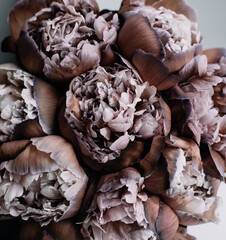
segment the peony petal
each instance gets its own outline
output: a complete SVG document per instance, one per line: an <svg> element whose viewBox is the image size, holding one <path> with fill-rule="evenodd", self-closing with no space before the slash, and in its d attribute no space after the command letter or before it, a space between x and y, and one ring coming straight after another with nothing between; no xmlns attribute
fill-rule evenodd
<svg viewBox="0 0 226 240"><path fill-rule="evenodd" d="M200 55L195 57L189 62L189 63L185 65L179 73L180 78L184 81L196 76L203 77L206 75L207 71L207 59L205 55Z"/></svg>
<svg viewBox="0 0 226 240"><path fill-rule="evenodd" d="M149 223L150 228L157 234L157 232L156 225L159 213L160 207L160 198L158 196L154 195L153 195L146 200L144 204L146 217Z"/></svg>
<svg viewBox="0 0 226 240"><path fill-rule="evenodd" d="M30 120L27 120L21 123L16 125L13 132L12 139L12 140L19 139L28 139L34 137L38 137L46 135L39 123L38 118Z"/></svg>
<svg viewBox="0 0 226 240"><path fill-rule="evenodd" d="M205 173L207 174L218 179L222 180L224 179L225 165L225 161L222 157L217 151L213 150L211 146L205 146L203 144L201 149L202 157L204 161L203 165Z"/></svg>
<svg viewBox="0 0 226 240"><path fill-rule="evenodd" d="M161 96L160 101L160 102L162 109L162 111L164 119L163 122L164 120L164 135L166 136L170 133L171 127L171 111L169 107L163 99Z"/></svg>
<svg viewBox="0 0 226 240"><path fill-rule="evenodd" d="M110 43L106 45L101 51L101 60L100 65L103 66L109 66L113 64L116 60L115 52L118 52L118 48L116 44L115 44Z"/></svg>
<svg viewBox="0 0 226 240"><path fill-rule="evenodd" d="M23 26L27 19L28 19L41 9L46 7L54 0L19 0L19 2L18 0L11 11L10 10L9 16L9 20L10 28L13 40L16 41L18 40L20 32L21 31Z"/></svg>
<svg viewBox="0 0 226 240"><path fill-rule="evenodd" d="M155 57L159 58L163 58L164 56L164 49L162 44L158 37L157 33L155 31L151 26L149 20L141 15L137 14L136 14L127 18L118 35L117 45L118 45L123 55L126 59L130 60L134 51L138 49L140 49L146 52L146 53L150 53L154 55Z"/></svg>
<svg viewBox="0 0 226 240"><path fill-rule="evenodd" d="M38 151L36 147L31 144L27 146L25 150L17 155L17 157L12 160L8 161L6 164L6 169L10 172L16 173L17 174L24 175L30 172L33 174L51 171L57 168L56 163L55 165L52 159L51 159L47 153Z"/></svg>
<svg viewBox="0 0 226 240"><path fill-rule="evenodd" d="M34 93L35 99L37 103L37 107L39 115L39 122L43 130L46 134L53 134L55 130L56 109L57 108L58 100L59 96L55 88L46 82L40 79L36 78L34 82Z"/></svg>
<svg viewBox="0 0 226 240"><path fill-rule="evenodd" d="M208 62L208 64L216 63L220 61L218 60L220 60L222 56L226 57L226 48L211 48L213 49L208 49L203 51L203 54L207 56Z"/></svg>
<svg viewBox="0 0 226 240"><path fill-rule="evenodd" d="M169 71L169 73L172 73L182 69L187 63L191 61L193 57L201 53L202 52L202 48L200 44L197 44L193 46L186 50L178 52L164 60L164 64L168 67Z"/></svg>
<svg viewBox="0 0 226 240"><path fill-rule="evenodd" d="M164 92L164 99L167 99L167 102L171 110L172 118L172 126L171 130L177 129L178 131L182 131L184 127L184 126L188 119L190 115L192 107L191 103L189 99L185 94L180 87L176 85L176 86Z"/></svg>
<svg viewBox="0 0 226 240"><path fill-rule="evenodd" d="M194 22L197 22L197 14L195 10L191 6L187 4L185 0L160 0L162 1L158 1L153 4L153 7L158 8L161 6L166 7L164 8L169 9L179 14L183 14L184 15L189 19ZM148 1L150 0L146 0Z"/></svg>
<svg viewBox="0 0 226 240"><path fill-rule="evenodd" d="M161 136L154 136L151 145L150 150L144 158L140 160L140 165L144 172L144 177L148 177L151 176L151 175L155 169L160 157L161 153L162 150L165 144L165 137Z"/></svg>
<svg viewBox="0 0 226 240"><path fill-rule="evenodd" d="M13 159L20 153L30 144L30 140L24 140L22 141L17 141L7 142L0 145L0 162L5 161L7 161Z"/></svg>
<svg viewBox="0 0 226 240"><path fill-rule="evenodd" d="M156 222L156 228L158 233L160 237L160 239L165 240L171 239L175 234L178 228L179 224L179 220L177 216L171 208L166 204L161 201L160 200L160 205L159 214L158 218Z"/></svg>
<svg viewBox="0 0 226 240"><path fill-rule="evenodd" d="M80 208L81 203L85 192L88 179L84 171L79 164L72 145L67 142L62 137L51 135L53 136L48 136L40 138L32 138L32 144L37 147L38 151L42 151L45 153L49 153L51 158L55 160L57 164L65 168L70 170L75 176L77 179L73 187L77 190L73 198L70 202L68 209L64 213L57 221L60 221L64 219L69 218L76 214Z"/></svg>
<svg viewBox="0 0 226 240"><path fill-rule="evenodd" d="M148 54L141 50L136 50L133 55L132 58L132 63L134 64L138 71L143 81L147 81L151 85L155 86L158 90L165 90L174 86L178 81L178 79L173 77L168 78L168 74L169 72L167 67L165 67L163 63L153 55L152 54Z"/></svg>
<svg viewBox="0 0 226 240"><path fill-rule="evenodd" d="M169 188L169 174L167 170L167 164L164 158L160 158L154 170L151 175L146 178L145 179L144 183L145 187L146 190L152 193L157 194L162 194L165 190Z"/></svg>
<svg viewBox="0 0 226 240"><path fill-rule="evenodd" d="M42 74L42 70L44 65L44 60L38 48L38 47L34 41L29 35L28 33L23 30L22 32L21 30L20 36L18 42L18 53L20 60L21 63L28 72L36 74ZM29 49L29 51L26 50Z"/></svg>

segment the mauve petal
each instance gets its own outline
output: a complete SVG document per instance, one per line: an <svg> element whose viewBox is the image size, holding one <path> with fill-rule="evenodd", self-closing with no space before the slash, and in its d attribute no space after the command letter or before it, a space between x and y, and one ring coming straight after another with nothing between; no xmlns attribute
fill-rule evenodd
<svg viewBox="0 0 226 240"><path fill-rule="evenodd" d="M179 220L177 216L173 210L166 204L164 202L160 201L160 205L159 214L158 218L156 222L156 228L160 239L165 240L171 239L175 234L178 228L179 224Z"/></svg>
<svg viewBox="0 0 226 240"><path fill-rule="evenodd" d="M25 150L17 155L17 157L12 160L8 161L6 164L6 169L10 172L11 172L22 175L27 174L30 172L33 174L40 173L44 171L51 171L55 169L57 165L53 164L53 160L48 156L50 155L44 152L38 151L36 147L31 144L27 146Z"/></svg>
<svg viewBox="0 0 226 240"><path fill-rule="evenodd" d="M178 52L167 58L163 61L166 66L168 67L169 71L169 73L172 73L182 69L187 63L191 61L194 56L198 55L202 52L202 48L201 44L194 44L196 45L192 46L186 50Z"/></svg>
<svg viewBox="0 0 226 240"><path fill-rule="evenodd" d="M18 40L20 33L26 20L33 16L33 15L41 9L47 7L53 0L18 0L14 6L14 8L10 11L8 19L13 40L16 41ZM54 0L54 1L58 1L56 0Z"/></svg>
<svg viewBox="0 0 226 240"><path fill-rule="evenodd" d="M161 6L166 7L164 8L170 9L175 12L179 14L183 14L184 15L189 19L194 22L197 22L197 14L195 10L190 5L189 6L185 0L163 0L161 1L156 2L152 5L156 8L159 8Z"/></svg>
<svg viewBox="0 0 226 240"><path fill-rule="evenodd" d="M211 48L213 49L208 49L203 51L203 54L207 56L208 61L208 65L209 64L220 62L218 61L220 60L222 56L226 57L226 49L224 48Z"/></svg>
<svg viewBox="0 0 226 240"><path fill-rule="evenodd" d="M176 85L176 86L167 90L163 93L164 99L167 99L167 102L171 110L172 117L171 122L172 120L172 124L171 131L172 131L176 129L179 131L183 131L185 125L191 113L192 107L191 103L189 99L178 85Z"/></svg>
<svg viewBox="0 0 226 240"><path fill-rule="evenodd" d="M134 51L138 49L140 49L146 52L146 53L150 53L157 57L158 58L164 58L164 49L162 44L158 37L158 36L154 29L152 28L148 19L139 14L135 14L127 18L118 35L117 44L122 53L122 54L126 59L130 60Z"/></svg>
<svg viewBox="0 0 226 240"><path fill-rule="evenodd" d="M167 164L164 158L162 156L158 161L156 165L154 170L151 175L145 178L144 185L145 185L145 189L151 193L158 194L163 194L169 187L169 174L167 168Z"/></svg>
<svg viewBox="0 0 226 240"><path fill-rule="evenodd" d="M165 90L170 88L176 85L178 81L178 78L168 77L169 69L157 58L153 55L149 53L145 53L144 51L140 50L136 50L133 55L132 58L132 63L134 64L138 71L141 77L144 82L146 81L151 85L155 86L158 90Z"/></svg>
<svg viewBox="0 0 226 240"><path fill-rule="evenodd" d="M0 162L9 160L13 159L20 153L24 150L25 150L28 145L30 144L30 140L24 140L22 141L17 141L7 142L0 145Z"/></svg>
<svg viewBox="0 0 226 240"><path fill-rule="evenodd" d="M100 64L103 66L109 66L113 64L115 61L116 63L116 59L115 52L119 51L118 50L118 48L116 44L111 44L113 43L109 44L108 44L102 48L101 53L101 60Z"/></svg>
<svg viewBox="0 0 226 240"><path fill-rule="evenodd" d="M39 122L44 132L49 135L54 134L55 130L56 111L58 102L59 94L58 94L56 89L48 83L38 78L36 78L34 82L34 96L37 103L37 108L39 115Z"/></svg>
<svg viewBox="0 0 226 240"><path fill-rule="evenodd" d="M180 78L184 81L185 81L191 78L192 77L196 76L203 77L207 74L207 59L205 55L198 55L200 56L195 56L192 60L183 67L179 73Z"/></svg>
<svg viewBox="0 0 226 240"><path fill-rule="evenodd" d="M224 179L225 165L225 159L216 151L210 146L203 148L201 148L202 152L201 151L204 163L203 164L204 170L206 173L207 174L218 179L222 180Z"/></svg>
<svg viewBox="0 0 226 240"><path fill-rule="evenodd" d="M161 153L162 150L165 144L165 137L161 136L154 136L151 145L150 150L146 155L145 157L140 160L140 165L143 170L144 174L144 177L148 177L151 176L151 175L155 169L159 160Z"/></svg>
<svg viewBox="0 0 226 240"><path fill-rule="evenodd" d="M19 37L18 42L18 47L17 49L20 60L21 63L28 72L36 74L42 74L42 70L44 66L44 58L41 54L38 47L35 42L28 33L26 30L22 30Z"/></svg>
<svg viewBox="0 0 226 240"><path fill-rule="evenodd" d="M38 118L35 118L35 119L23 121L22 123L16 125L13 132L11 140L15 140L28 139L34 137L38 137L47 135L46 134L43 130L43 129L40 124Z"/></svg>
<svg viewBox="0 0 226 240"><path fill-rule="evenodd" d="M71 221L67 220L66 220L55 223L53 222L52 222L47 226L46 227L44 233L47 235L43 235L47 238L43 238L43 240L45 239L47 240L48 237L51 236L51 239L70 240L81 240L83 239L80 232L80 226Z"/></svg>
<svg viewBox="0 0 226 240"><path fill-rule="evenodd" d="M62 137L58 136L49 136L41 138L32 138L32 142L37 148L37 149L46 153L50 153L50 157L56 161L56 163L65 168L70 170L76 177L75 189L76 189L74 197L71 199L69 207L59 219L58 221L71 217L77 213L79 209L83 199L85 192L88 179L84 171L79 164L73 148L71 144L67 143Z"/></svg>

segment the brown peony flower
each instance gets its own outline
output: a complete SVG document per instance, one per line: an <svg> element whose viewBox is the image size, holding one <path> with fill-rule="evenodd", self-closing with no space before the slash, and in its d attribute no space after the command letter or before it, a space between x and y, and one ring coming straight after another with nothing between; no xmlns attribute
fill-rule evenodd
<svg viewBox="0 0 226 240"><path fill-rule="evenodd" d="M98 66L101 59L100 49L102 46L115 41L117 36L118 22L118 18L117 14L107 13L98 17L95 10L97 6L96 2L87 0L85 1L63 0L58 2L53 2L47 8L43 8L38 11L30 18L25 21L17 43L17 47L20 60L23 66L30 72L38 74L44 74L47 78L53 81L65 81ZM17 4L12 12L20 19L20 15L17 12Z"/></svg>
<svg viewBox="0 0 226 240"><path fill-rule="evenodd" d="M165 117L165 115L170 115L170 111L167 105L162 98L158 96L155 87L141 81L138 75L130 69L117 64L115 67L106 69L99 67L95 70L90 71L76 78L71 82L69 91L67 92L66 107L64 114L67 123L76 139L75 146L77 142L87 165L100 171L104 165L111 161L118 159L123 162L124 160L129 164L131 163L127 156L131 154L132 162L138 161L143 150L144 140L149 139L156 135L167 135L170 129L170 117ZM69 135L62 128L62 132L68 139ZM96 164L102 164L99 166L95 167Z"/></svg>
<svg viewBox="0 0 226 240"><path fill-rule="evenodd" d="M160 194L162 199L175 211L179 218L180 224L187 226L211 221L216 222L218 221L218 211L220 203L220 199L216 195L220 182L220 181L205 174L198 145L192 140L184 138L180 138L170 134L170 141L166 144L163 138L159 136L154 138L149 153L139 162L144 172L144 181L145 189L152 193Z"/></svg>
<svg viewBox="0 0 226 240"><path fill-rule="evenodd" d="M4 142L15 139L27 138L40 136L48 134L53 134L55 130L55 117L58 100L58 95L55 89L49 84L24 71L14 64L2 64L0 67L0 113L0 142Z"/></svg>
<svg viewBox="0 0 226 240"><path fill-rule="evenodd" d="M183 79L179 85L186 95L190 100L192 106L190 115L185 130L198 144L201 144L201 153L204 163L206 173L221 179L224 178L224 174L226 154L225 149L226 144L225 135L225 116L223 113L223 108L219 107L216 98L222 103L225 98L220 89L224 86L224 78L225 66L223 62L224 58L223 56L217 56L223 51L217 50L208 50L203 52L207 55L200 55L195 57L189 62L179 71L179 76ZM219 54L214 54L214 59L212 56L213 52ZM217 61L221 59L219 63Z"/></svg>
<svg viewBox="0 0 226 240"><path fill-rule="evenodd" d="M148 197L146 193L142 191L143 187L143 179L137 170L132 168L126 168L118 172L102 176L99 183L98 189L95 195L88 211L88 215L83 224L82 234L85 239L95 239L102 240L107 239L122 240L137 239L135 240L156 239L170 239L176 232L178 225L178 220L174 212L156 196Z"/></svg>
<svg viewBox="0 0 226 240"><path fill-rule="evenodd" d="M198 43L201 41L200 34L197 30L197 19L195 11L184 1L154 1L154 3L147 1L131 1L123 0L121 8L119 13L123 13L124 17L127 18L134 15L139 14L147 18L146 20L150 22L150 24L155 31L159 37L164 47L166 54L166 58L178 52L187 50L189 48L193 45ZM136 26L136 30L140 31L145 30L144 25ZM141 43L144 39L138 40L138 37L135 39ZM143 46L148 45L143 42ZM131 31L135 30L131 27ZM129 31L129 27L127 30Z"/></svg>
<svg viewBox="0 0 226 240"><path fill-rule="evenodd" d="M157 57L165 66L167 73L174 73L181 69L184 65L201 52L201 47L200 42L201 40L199 32L197 30L197 19L195 11L184 1L143 1L123 0L120 11L125 18L125 22L119 32L117 42L122 55L133 63L144 81L148 79L151 66L153 66L153 62L149 58ZM168 78L166 82L159 76L159 81L167 83L169 84L162 89L155 85L160 90L168 89L177 83L175 77ZM136 50L142 49L146 54L142 54L138 59ZM157 68L156 63L153 68L154 70ZM159 69L155 71L160 72Z"/></svg>
<svg viewBox="0 0 226 240"><path fill-rule="evenodd" d="M26 220L30 217L39 222L43 225L47 225L51 220L58 221L72 217L78 212L85 192L88 178L85 173L78 163L77 158L71 145L61 137L52 135L38 138L32 138L29 140L13 141L14 148L9 148L6 142L0 146L1 160L6 160L0 164L0 215L10 215L14 217L21 216L22 220Z"/></svg>

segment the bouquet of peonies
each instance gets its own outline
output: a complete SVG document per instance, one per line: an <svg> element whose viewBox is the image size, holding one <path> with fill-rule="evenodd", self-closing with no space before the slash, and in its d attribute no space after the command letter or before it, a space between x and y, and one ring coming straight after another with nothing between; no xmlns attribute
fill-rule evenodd
<svg viewBox="0 0 226 240"><path fill-rule="evenodd" d="M123 0L119 11L100 10L95 0L18 0L9 14L9 22L11 33L2 43L2 50L16 52L17 64L10 63L0 65L0 224L7 222L12 225L19 220L20 224L18 239L62 239L69 240L78 239L111 240L169 240L196 239L186 233L187 226L210 222L217 222L221 199L217 195L218 187L225 177L226 145L226 49L213 49L203 50L201 43L202 38L197 28L197 19L195 11L183 0Z"/></svg>

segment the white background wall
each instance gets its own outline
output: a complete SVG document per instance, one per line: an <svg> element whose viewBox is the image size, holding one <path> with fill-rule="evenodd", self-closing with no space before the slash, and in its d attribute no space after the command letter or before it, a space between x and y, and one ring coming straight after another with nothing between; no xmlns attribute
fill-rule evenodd
<svg viewBox="0 0 226 240"><path fill-rule="evenodd" d="M203 48L222 47L226 47L226 0L188 0L188 4L189 3L197 10L199 18L199 28L204 38L203 43ZM224 204L221 209L221 221L218 225L212 224L206 224L193 227L189 227L189 232L197 237L198 240L225 240L226 238L225 234L226 222L226 184L224 185L222 184L220 188L219 195L225 200ZM4 3L1 0L0 13L0 43L4 38L5 36L9 35L9 29L7 23L7 17L9 9L14 5L15 0L5 0ZM119 8L121 0L97 0L101 9L106 8L113 10L115 10ZM13 54L0 53L0 63L7 63L5 62L15 61Z"/></svg>

